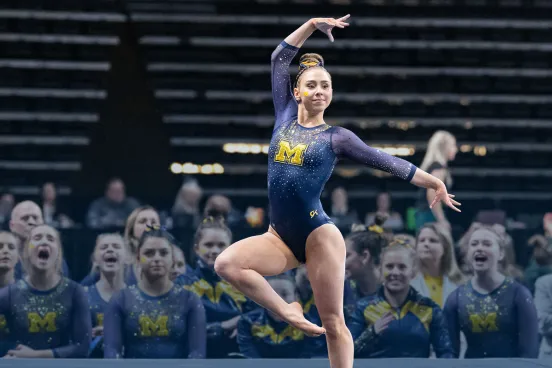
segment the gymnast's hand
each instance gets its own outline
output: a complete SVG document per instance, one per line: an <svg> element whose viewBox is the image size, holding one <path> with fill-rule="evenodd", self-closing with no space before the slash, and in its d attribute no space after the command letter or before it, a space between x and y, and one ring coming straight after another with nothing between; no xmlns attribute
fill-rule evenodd
<svg viewBox="0 0 552 368"><path fill-rule="evenodd" d="M461 206L461 204L453 199L455 196L451 194L448 194L447 189L444 183L439 180L439 184L435 190L435 196L430 206L430 209L439 202L443 202L445 205L458 212L462 211L455 206Z"/></svg>
<svg viewBox="0 0 552 368"><path fill-rule="evenodd" d="M311 21L312 23L317 29L326 34L331 42L334 42L334 37L333 39L332 31L334 27L343 28L349 26L349 23L344 22L351 16L349 14L345 16L338 19L330 18L313 18Z"/></svg>
<svg viewBox="0 0 552 368"><path fill-rule="evenodd" d="M36 358L37 356L37 352L27 346L23 345L18 345L15 349L11 350L9 350L7 354L4 358Z"/></svg>
<svg viewBox="0 0 552 368"><path fill-rule="evenodd" d="M372 326L375 334L379 335L382 332L386 329L392 321L396 319L394 315L391 311L389 311L382 315Z"/></svg>

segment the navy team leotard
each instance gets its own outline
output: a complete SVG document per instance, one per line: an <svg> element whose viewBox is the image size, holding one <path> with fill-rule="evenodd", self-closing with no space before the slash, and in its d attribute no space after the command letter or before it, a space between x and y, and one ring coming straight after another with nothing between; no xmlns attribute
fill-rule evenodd
<svg viewBox="0 0 552 368"><path fill-rule="evenodd" d="M307 128L297 122L298 106L291 89L289 65L299 49L283 41L274 51L271 58L272 90L276 119L269 150L268 177L268 186L271 226L293 252L296 258L303 264L306 260L305 250L307 238L312 231L320 226L331 222L321 206L320 197L325 184L331 175L335 165L340 158L346 158L392 174L410 182L417 168L409 162L365 145L353 132L341 127L335 127L325 124Z"/></svg>

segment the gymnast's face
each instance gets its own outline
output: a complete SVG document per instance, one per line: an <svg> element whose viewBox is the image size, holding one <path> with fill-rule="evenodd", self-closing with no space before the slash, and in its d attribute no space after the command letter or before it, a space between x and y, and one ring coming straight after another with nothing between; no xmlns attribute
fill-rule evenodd
<svg viewBox="0 0 552 368"><path fill-rule="evenodd" d="M8 232L0 232L0 271L8 271L13 270L18 260L19 255L18 251L17 242L17 238L12 234Z"/></svg>
<svg viewBox="0 0 552 368"><path fill-rule="evenodd" d="M483 272L498 269L499 262L504 258L504 252L500 246L498 236L488 229L479 229L473 232L470 238L467 256L474 272Z"/></svg>
<svg viewBox="0 0 552 368"><path fill-rule="evenodd" d="M420 231L417 239L416 246L416 251L419 258L422 263L427 264L432 264L440 265L444 252L444 248L438 235L435 231L430 228L426 227Z"/></svg>
<svg viewBox="0 0 552 368"><path fill-rule="evenodd" d="M45 271L55 269L59 265L61 255L60 242L57 231L55 231L52 227L44 225L39 225L32 230L30 234L30 238L27 245L29 260L34 269L41 271Z"/></svg>
<svg viewBox="0 0 552 368"><path fill-rule="evenodd" d="M195 246L195 253L209 266L214 267L215 261L218 256L230 245L230 239L227 233L221 229L203 229L199 242Z"/></svg>
<svg viewBox="0 0 552 368"><path fill-rule="evenodd" d="M136 239L140 239L142 235L148 226L152 227L160 225L160 221L158 213L156 211L149 209L142 211L137 215L135 223L133 229L133 235Z"/></svg>
<svg viewBox="0 0 552 368"><path fill-rule="evenodd" d="M185 257L183 251L179 248L175 246L173 246L174 255L174 259L175 261L174 266L171 272L171 279L173 280L175 279L186 272L186 264Z"/></svg>
<svg viewBox="0 0 552 368"><path fill-rule="evenodd" d="M381 263L384 287L391 293L398 293L403 291L409 287L410 282L414 276L415 272L414 267L414 262L408 251L398 247L397 249L386 252L383 257Z"/></svg>
<svg viewBox="0 0 552 368"><path fill-rule="evenodd" d="M346 262L345 260L346 278L356 280L360 279L365 272L368 265L370 261L370 254L368 250L366 250L360 254L356 251L354 243L347 239L345 243L346 243Z"/></svg>
<svg viewBox="0 0 552 368"><path fill-rule="evenodd" d="M173 259L172 246L167 239L158 237L148 237L141 247L138 255L139 259L139 263L143 273L151 280L169 276L173 266Z"/></svg>
<svg viewBox="0 0 552 368"><path fill-rule="evenodd" d="M301 103L309 113L316 114L324 111L331 103L333 95L332 82L329 73L323 69L318 67L314 67L307 70L301 75L298 86L294 90L295 99Z"/></svg>
<svg viewBox="0 0 552 368"><path fill-rule="evenodd" d="M99 240L96 246L94 257L95 262L99 267L100 271L103 273L115 273L121 271L123 267L123 263L125 259L125 249L122 237L115 235L104 235Z"/></svg>

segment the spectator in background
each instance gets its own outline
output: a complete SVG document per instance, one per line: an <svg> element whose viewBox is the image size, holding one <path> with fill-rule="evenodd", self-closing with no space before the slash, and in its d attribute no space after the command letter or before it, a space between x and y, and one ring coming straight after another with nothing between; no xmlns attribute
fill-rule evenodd
<svg viewBox="0 0 552 368"><path fill-rule="evenodd" d="M387 219L385 223L382 226L384 229L394 231L394 232L403 230L404 226L402 216L398 212L392 211L391 206L391 198L389 192L380 192L376 198L376 212L368 213L365 220L366 225L369 226L375 223L375 219L377 215L385 216Z"/></svg>
<svg viewBox="0 0 552 368"><path fill-rule="evenodd" d="M185 274L188 272L192 272L192 269L187 265L184 253L177 245L173 245L174 262L174 266L171 272L171 276L170 277L173 282L176 279L180 276Z"/></svg>
<svg viewBox="0 0 552 368"><path fill-rule="evenodd" d="M234 208L232 207L232 203L228 197L220 195L214 195L209 197L205 205L204 210L204 215L207 219L207 217L219 218L223 218L228 226L231 227L244 224L244 218L242 214Z"/></svg>
<svg viewBox="0 0 552 368"><path fill-rule="evenodd" d="M18 237L20 258L23 256L24 246L28 240L29 235L36 226L44 224L42 212L39 206L35 203L31 201L24 201L17 204L12 211L10 223L10 231ZM16 280L23 278L24 270L22 263L18 262L15 268L15 276ZM64 277L70 277L69 269L65 259L62 258L62 269Z"/></svg>
<svg viewBox="0 0 552 368"><path fill-rule="evenodd" d="M430 139L427 146L427 151L421 164L420 169L425 171L441 180L446 184L447 188L451 188L453 181L448 166L450 162L454 160L458 151L455 137L449 132L440 130L434 133ZM431 210L429 207L435 196L435 191L431 189L425 189L421 188L418 195L416 218L416 228L419 229L426 223L431 222L438 222L444 227L450 231L451 226L447 218L441 203L437 203Z"/></svg>
<svg viewBox="0 0 552 368"><path fill-rule="evenodd" d="M100 272L100 279L96 284L85 287L85 292L87 293L90 309L92 325L92 335L93 339L90 350L91 357L98 358L103 358L103 326L104 316L109 302L112 296L126 286L124 280L124 269L126 258L124 240L119 234L101 234L97 237L95 248L92 255L94 267L93 272Z"/></svg>
<svg viewBox="0 0 552 368"><path fill-rule="evenodd" d="M544 235L538 234L532 236L528 241L528 246L532 247L533 251L529 266L525 269L524 276L524 281L533 293L535 281L540 277L552 273L552 214L546 214L543 219Z"/></svg>
<svg viewBox="0 0 552 368"><path fill-rule="evenodd" d="M27 240L32 229L36 226L44 223L41 209L37 204L31 201L24 201L17 204L13 209L10 218L10 231L17 236L20 242L19 244L22 250L24 244Z"/></svg>
<svg viewBox="0 0 552 368"><path fill-rule="evenodd" d="M170 233L158 227L152 229L144 232L138 244L136 261L140 264L141 275L137 284L123 289L112 297L105 314L104 325L104 357L114 359L122 358L131 359L194 359L205 358L206 335L205 312L203 305L196 295L173 283L169 278L174 265L173 245L175 240Z"/></svg>
<svg viewBox="0 0 552 368"><path fill-rule="evenodd" d="M18 240L14 234L6 231L0 231L0 289L9 285L15 281L15 275L14 271L19 259L18 244Z"/></svg>
<svg viewBox="0 0 552 368"><path fill-rule="evenodd" d="M0 229L7 229L9 223L11 211L12 211L15 204L15 200L14 196L10 193L5 193L0 196Z"/></svg>
<svg viewBox="0 0 552 368"><path fill-rule="evenodd" d="M520 282L523 278L523 273L520 267L516 263L516 258L513 240L511 236L506 231L505 227L500 224L487 225L479 222L474 222L459 242L459 251L462 258L465 258L469 249L469 242L474 232L480 229L484 229L490 227L500 238L500 242L504 252L504 256L500 259L499 264L500 270L504 275L512 277ZM471 262L467 261L463 261L463 272L470 275L474 272L471 266Z"/></svg>
<svg viewBox="0 0 552 368"><path fill-rule="evenodd" d="M206 310L207 326L207 358L225 358L231 353L235 353L239 351L236 338L238 322L242 313L251 310L255 307L252 302L247 300L244 295L216 274L214 267L216 258L231 244L232 238L231 230L226 226L223 219L219 218L207 217L200 225L196 231L194 238L194 250L197 258L195 271L187 276L185 288L193 292L200 298Z"/></svg>
<svg viewBox="0 0 552 368"><path fill-rule="evenodd" d="M246 358L271 358L288 359L311 358L314 352L313 350L314 346L313 339L309 339L302 331L296 329L282 320L272 313L263 308L258 308L243 315L240 319L238 325L238 335L237 337L240 351ZM268 281L278 295L279 295L288 303L296 302L298 297L294 279L290 276L284 274L267 278Z"/></svg>
<svg viewBox="0 0 552 368"><path fill-rule="evenodd" d="M194 228L198 226L201 219L199 204L202 197L202 190L195 178L184 182L179 191L176 197L172 210L173 226L178 227L192 227Z"/></svg>
<svg viewBox="0 0 552 368"><path fill-rule="evenodd" d="M415 250L420 261L420 269L416 276L412 281L411 285L422 295L430 298L441 307L443 307L448 297L458 286L464 282L463 276L457 264L454 250L453 241L449 231L437 223L427 223L421 229L417 237Z"/></svg>
<svg viewBox="0 0 552 368"><path fill-rule="evenodd" d="M86 358L90 344L91 326L89 307L87 297L82 287L61 275L62 251L59 234L54 228L46 225L39 225L32 229L25 244L22 258L26 273L24 280L20 280L6 288L0 290L0 313L5 316L13 346L6 356L14 358Z"/></svg>
<svg viewBox="0 0 552 368"><path fill-rule="evenodd" d="M529 358L538 358L538 327L537 314L530 291L512 278L504 275L501 271L500 262L505 256L503 238L494 226L482 226L471 233L466 258L475 274L468 283L460 287L450 294L445 306L445 310L456 358L460 354L460 332L464 332L467 342L466 358L508 358L512 357Z"/></svg>
<svg viewBox="0 0 552 368"><path fill-rule="evenodd" d="M535 304L537 312L539 328L539 332L542 337L539 354L539 359L548 358L552 358L552 274L548 274L537 279L535 283Z"/></svg>
<svg viewBox="0 0 552 368"><path fill-rule="evenodd" d="M58 228L68 228L74 225L73 221L64 213L60 211L63 209L61 209L57 200L57 192L54 183L48 182L43 185L42 190L42 211L44 216L44 220L45 224Z"/></svg>
<svg viewBox="0 0 552 368"><path fill-rule="evenodd" d="M125 271L125 281L126 285L135 285L139 279L140 273L139 266L136 262L137 256L137 250L140 239L145 231L149 228L160 226L160 220L158 212L152 206L141 206L132 211L126 222L124 233L124 242L126 250ZM86 286L95 284L100 278L100 273L96 271L94 266L93 268L94 271L81 281L81 285Z"/></svg>
<svg viewBox="0 0 552 368"><path fill-rule="evenodd" d="M0 231L0 289L1 289L15 283L14 270L19 258L18 249L17 245L18 241L15 235L6 231ZM8 350L12 347L10 341L9 331L6 325L6 319L4 315L0 315L0 357L5 356Z"/></svg>
<svg viewBox="0 0 552 368"><path fill-rule="evenodd" d="M432 346L438 358L452 358L453 352L445 317L440 307L430 299L421 295L410 284L416 273L417 258L414 250L401 244L392 243L381 253L381 270L383 285L376 294L362 299L357 303L357 307L349 326L355 342L355 358L404 358L408 357L429 358Z"/></svg>
<svg viewBox="0 0 552 368"><path fill-rule="evenodd" d="M384 237L382 225L385 221L387 217L378 215L375 219L376 222L367 229L363 225L357 226L353 226L352 232L345 238L346 250L346 260L345 264L346 274L346 282L349 286L345 288L345 305L346 319L348 320L355 310L358 300L376 293L381 284L379 271L380 257L381 252L388 244L386 237Z"/></svg>
<svg viewBox="0 0 552 368"><path fill-rule="evenodd" d="M352 225L359 222L357 213L354 210L350 210L349 208L347 191L342 187L337 187L332 191L331 198L331 212L330 217L332 222L341 230L350 229Z"/></svg>
<svg viewBox="0 0 552 368"><path fill-rule="evenodd" d="M109 181L106 189L105 196L94 201L89 208L87 216L87 227L94 229L105 229L111 227L124 227L127 218L133 210L137 208L139 204L137 200L126 196L125 185L122 180L118 178L114 178Z"/></svg>

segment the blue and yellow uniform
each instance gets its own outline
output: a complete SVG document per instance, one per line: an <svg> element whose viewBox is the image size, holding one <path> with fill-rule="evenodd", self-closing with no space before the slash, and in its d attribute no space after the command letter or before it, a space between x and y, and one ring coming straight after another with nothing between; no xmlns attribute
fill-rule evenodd
<svg viewBox="0 0 552 368"><path fill-rule="evenodd" d="M229 320L251 310L255 309L257 306L231 285L217 275L213 268L200 259L198 259L196 269L190 274L186 274L179 277L176 282L179 283L185 282L184 288L193 292L200 298L205 308L207 324L207 348L208 358L219 358L226 357L227 354L239 351L236 340L226 336L221 326L221 322Z"/></svg>
<svg viewBox="0 0 552 368"><path fill-rule="evenodd" d="M455 355L459 357L460 341L460 331L466 336L467 348L464 358L507 358L511 357L532 358L537 358L539 350L538 322L536 309L534 305L532 295L526 287L510 278L506 278L500 286L487 295L481 294L474 290L471 281L455 290L448 298L444 309L448 322Z"/></svg>
<svg viewBox="0 0 552 368"><path fill-rule="evenodd" d="M331 222L329 216L324 212L320 200L320 195L338 160L344 158L387 172L408 181L412 179L416 170L415 166L406 161L365 145L354 133L344 128L325 124L312 127L304 127L297 122L298 106L292 92L289 73L289 65L299 49L283 42L272 53L271 64L272 90L276 119L268 154L268 188L270 208L270 225L290 248L298 260L303 263L306 261L305 246L307 238L312 231L320 226Z"/></svg>
<svg viewBox="0 0 552 368"><path fill-rule="evenodd" d="M202 304L197 296L177 285L173 286L170 291L163 295L155 297L146 294L135 285L126 288L114 295L110 301L104 317L104 357L109 358L162 359L205 358L206 338L205 311Z"/></svg>
<svg viewBox="0 0 552 368"><path fill-rule="evenodd" d="M0 291L0 314L4 315L6 324L10 332L9 337L13 348L19 344L25 345L35 350L42 350L51 349L55 358L85 358L88 352L91 333L91 324L89 308L87 297L82 287L69 279L62 278L56 287L46 291L36 290L23 279L5 288Z"/></svg>
<svg viewBox="0 0 552 368"><path fill-rule="evenodd" d="M286 359L309 358L314 357L314 339L305 336L303 332L292 327L285 322L274 320L265 309L258 309L242 315L238 325L238 342L241 353L248 358L279 358Z"/></svg>
<svg viewBox="0 0 552 368"><path fill-rule="evenodd" d="M103 326L103 322L105 311L107 310L108 302L103 299L99 293L95 284L94 285L83 287L88 297L92 324L92 327ZM103 336L100 336L93 338L90 348L90 355L94 357L103 357Z"/></svg>
<svg viewBox="0 0 552 368"><path fill-rule="evenodd" d="M2 357L6 355L9 349L11 349L13 344L11 340L10 339L9 330L5 316L6 315L0 314L0 357ZM1 296L2 292L0 292Z"/></svg>
<svg viewBox="0 0 552 368"><path fill-rule="evenodd" d="M430 299L422 296L411 287L405 302L400 308L393 308L385 299L383 287L380 287L379 291L374 295L361 299L357 304L356 310L350 321L349 326L355 342L355 358L391 358L410 357L429 358L431 346L433 348L438 358L453 358L453 350L444 315L440 307ZM376 334L372 325L390 310L396 318L380 334Z"/></svg>

